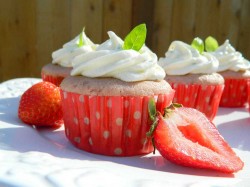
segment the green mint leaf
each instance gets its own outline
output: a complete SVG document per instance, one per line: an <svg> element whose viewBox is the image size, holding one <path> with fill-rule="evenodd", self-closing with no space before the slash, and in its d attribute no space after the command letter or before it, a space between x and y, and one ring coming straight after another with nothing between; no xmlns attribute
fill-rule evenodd
<svg viewBox="0 0 250 187"><path fill-rule="evenodd" d="M155 102L153 98L150 98L148 104L148 109L149 115L151 120L154 121L156 116L156 107Z"/></svg>
<svg viewBox="0 0 250 187"><path fill-rule="evenodd" d="M84 30L80 33L79 38L78 47L80 47L84 45L83 36L83 35L85 28L82 29Z"/></svg>
<svg viewBox="0 0 250 187"><path fill-rule="evenodd" d="M212 52L216 50L219 46L217 40L214 38L210 36L206 38L205 41L205 48L207 52Z"/></svg>
<svg viewBox="0 0 250 187"><path fill-rule="evenodd" d="M201 55L204 51L204 44L202 40L203 39L201 39L198 37L194 38L194 40L192 42L191 46L199 51L199 52Z"/></svg>
<svg viewBox="0 0 250 187"><path fill-rule="evenodd" d="M132 49L136 51L139 51L145 42L146 39L147 29L145 24L141 24L137 26L125 37L123 48L125 50Z"/></svg>

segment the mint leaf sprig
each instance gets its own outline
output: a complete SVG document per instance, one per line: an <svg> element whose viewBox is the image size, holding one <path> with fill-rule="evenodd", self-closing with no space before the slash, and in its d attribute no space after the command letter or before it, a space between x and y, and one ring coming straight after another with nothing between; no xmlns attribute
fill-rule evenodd
<svg viewBox="0 0 250 187"><path fill-rule="evenodd" d="M191 44L191 45L194 49L198 50L201 55L204 51L204 43L202 39L198 37L197 37L195 38L194 38Z"/></svg>
<svg viewBox="0 0 250 187"><path fill-rule="evenodd" d="M125 50L132 49L136 51L139 51L144 44L145 43L147 31L146 24L145 25L144 23L137 26L126 36L124 40L124 44L122 48Z"/></svg>
<svg viewBox="0 0 250 187"><path fill-rule="evenodd" d="M205 44L202 39L198 37L194 38L191 44L192 47L198 50L201 55L204 51L205 50L207 52L212 52L216 50L219 46L217 40L211 36L208 36L205 40Z"/></svg>
<svg viewBox="0 0 250 187"><path fill-rule="evenodd" d="M85 30L85 26L79 36L79 40L77 45L78 45L79 48L83 46L84 44L83 38L83 34Z"/></svg>
<svg viewBox="0 0 250 187"><path fill-rule="evenodd" d="M205 40L205 48L207 52L212 52L216 50L219 46L217 40L211 36L208 36Z"/></svg>

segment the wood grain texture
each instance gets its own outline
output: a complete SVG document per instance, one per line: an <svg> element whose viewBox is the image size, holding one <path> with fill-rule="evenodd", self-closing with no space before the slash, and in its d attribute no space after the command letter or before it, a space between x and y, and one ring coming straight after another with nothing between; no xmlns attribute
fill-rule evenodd
<svg viewBox="0 0 250 187"><path fill-rule="evenodd" d="M146 45L151 48L152 44L153 34L153 23L154 5L154 1L142 0L135 0L133 1L132 18L132 27L134 27L139 24L144 23L146 24L147 28L147 32Z"/></svg>
<svg viewBox="0 0 250 187"><path fill-rule="evenodd" d="M198 36L204 39L210 35L215 37L221 45L228 38L232 45L248 59L250 59L250 0L156 0L152 1L144 0L55 0L0 0L0 82L13 78L20 77L40 77L40 71L42 66L51 62L51 53L56 50L79 34L83 27L90 39L97 43L103 42L108 38L107 31L112 30L123 39L132 28L140 23L146 23L148 32L146 42L147 46L153 50L159 57L163 56L172 41L179 40L190 43L194 37Z"/></svg>
<svg viewBox="0 0 250 187"><path fill-rule="evenodd" d="M45 0L41 1L37 1L37 19L35 28L37 33L37 59L35 67L37 67L35 70L36 75L39 75L41 70L42 66L46 64L51 63L52 60L51 55L52 52L62 47L62 45L71 39L70 34L70 0L63 0L65 1L57 0Z"/></svg>
<svg viewBox="0 0 250 187"><path fill-rule="evenodd" d="M84 26L85 27L85 31L87 35L93 42L97 43L101 43L102 41L103 21L103 3L106 1L100 0L73 0L71 3L71 36L72 38L79 34L82 30Z"/></svg>
<svg viewBox="0 0 250 187"><path fill-rule="evenodd" d="M166 1L164 0L156 0L155 3L154 8L153 29L152 46L152 50L157 52L158 56L160 57L164 57L167 50L171 42L172 19L173 9L173 0Z"/></svg>
<svg viewBox="0 0 250 187"><path fill-rule="evenodd" d="M108 38L107 32L110 31L114 31L117 35L123 39L129 32L131 28L132 16L131 12L132 10L132 0L125 0L127 1L119 0L106 0L104 1L103 12L103 30L102 35L103 40L109 39Z"/></svg>

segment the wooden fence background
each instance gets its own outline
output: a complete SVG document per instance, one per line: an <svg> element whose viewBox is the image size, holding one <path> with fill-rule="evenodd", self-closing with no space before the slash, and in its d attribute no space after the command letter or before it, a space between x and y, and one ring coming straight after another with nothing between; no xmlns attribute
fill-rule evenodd
<svg viewBox="0 0 250 187"><path fill-rule="evenodd" d="M159 57L164 55L170 44L174 40L181 40L185 42L190 43L194 37L198 36L204 39L209 35L214 36L221 43L228 38L237 50L241 51L246 58L250 59L250 0L0 0L0 82L13 78L22 77L40 77L40 71L42 66L51 62L51 53L73 38L81 31L84 26L87 34L94 42L100 43L107 39L107 31L113 30L122 38L136 25L143 22L147 23L148 33L146 43Z"/></svg>

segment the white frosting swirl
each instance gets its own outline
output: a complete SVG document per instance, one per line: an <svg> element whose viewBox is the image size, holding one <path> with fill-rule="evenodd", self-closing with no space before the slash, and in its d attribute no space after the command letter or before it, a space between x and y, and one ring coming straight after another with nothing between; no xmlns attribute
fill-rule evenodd
<svg viewBox="0 0 250 187"><path fill-rule="evenodd" d="M215 56L219 61L219 65L218 72L221 72L227 70L236 71L244 71L250 69L250 62L243 57L241 53L236 51L229 42L229 40L226 40L223 45L220 46L213 52L210 53Z"/></svg>
<svg viewBox="0 0 250 187"><path fill-rule="evenodd" d="M217 71L218 66L219 64L217 59L210 54L206 52L203 52L201 56L198 50L194 49L192 46L180 41L173 41L170 46L168 50L165 54L165 58L160 58L158 63L165 71L167 75L185 75L190 73L193 74L210 74Z"/></svg>
<svg viewBox="0 0 250 187"><path fill-rule="evenodd" d="M140 81L145 80L161 80L164 78L165 74L164 70L157 64L157 58L156 54L151 51L144 45L139 52L134 50L123 50L122 47L124 42L113 32L109 30L108 34L110 39L106 41L96 48L96 51L91 52L81 55L77 56L72 62L73 66L73 70L71 71L71 75L81 75L94 78L95 77L111 77L119 79L128 82Z"/></svg>
<svg viewBox="0 0 250 187"><path fill-rule="evenodd" d="M57 64L64 67L72 67L72 59L81 54L82 54L95 50L95 49L97 45L92 42L86 35L84 31L82 31L82 35L83 45L84 46L78 47L78 45L80 38L80 34L72 40L69 42L63 45L63 48L59 49L51 54L53 59L52 63L55 64Z"/></svg>

